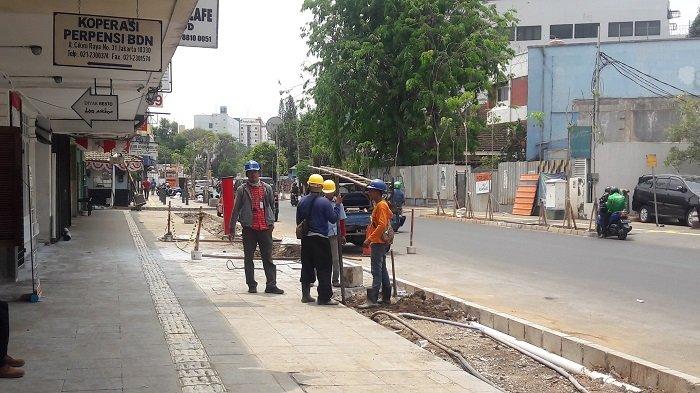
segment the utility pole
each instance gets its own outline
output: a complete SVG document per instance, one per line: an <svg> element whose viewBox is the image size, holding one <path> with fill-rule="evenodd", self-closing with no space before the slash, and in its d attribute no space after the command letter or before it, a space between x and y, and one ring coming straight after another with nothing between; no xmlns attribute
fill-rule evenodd
<svg viewBox="0 0 700 393"><path fill-rule="evenodd" d="M207 187L205 187L204 194L204 202L207 203L209 202L210 194L210 188L212 184L211 169L211 154L209 149L205 150L206 156L206 165L207 183Z"/></svg>
<svg viewBox="0 0 700 393"><path fill-rule="evenodd" d="M593 96L593 120L591 138L591 173L596 173L596 152L597 136L600 131L599 123L600 109L600 82L601 60L601 52L600 47L601 43L600 34L600 26L598 26L598 34L596 51L595 72L594 71L595 81ZM593 194L592 199L597 199L597 181L600 179L596 179L596 181L592 183L592 190Z"/></svg>

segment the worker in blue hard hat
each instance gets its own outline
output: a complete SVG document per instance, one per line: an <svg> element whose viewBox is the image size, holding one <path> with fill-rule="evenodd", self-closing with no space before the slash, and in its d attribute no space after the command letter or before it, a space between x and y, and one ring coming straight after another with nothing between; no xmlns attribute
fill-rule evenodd
<svg viewBox="0 0 700 393"><path fill-rule="evenodd" d="M275 216L273 209L274 205L274 193L271 186L260 180L261 164L251 159L244 166L247 179L236 191L233 210L230 223L231 233L231 239L235 238L236 228L236 222L240 222L242 227L242 238L244 250L244 270L249 293L257 293L257 283L254 278L254 255L256 248L260 246L260 253L266 278L266 284L265 293L281 294L285 292L276 286L276 267L272 261L272 232L274 228Z"/></svg>
<svg viewBox="0 0 700 393"><path fill-rule="evenodd" d="M367 231L367 236L363 246L370 246L371 250L371 262L372 286L367 289L367 299L365 304L359 307L366 308L377 306L380 289L382 294L382 302L386 304L390 304L391 298L391 284L386 265L386 254L389 250L392 239L388 239L386 233L391 229L390 224L393 214L387 202L383 199L383 195L387 192L387 185L380 179L374 179L367 187L369 199L375 204L372 212L371 221Z"/></svg>

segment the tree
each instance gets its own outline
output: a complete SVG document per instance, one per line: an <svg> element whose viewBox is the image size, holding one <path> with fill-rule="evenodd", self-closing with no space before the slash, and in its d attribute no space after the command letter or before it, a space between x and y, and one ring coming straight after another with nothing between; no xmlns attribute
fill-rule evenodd
<svg viewBox="0 0 700 393"><path fill-rule="evenodd" d="M310 175L311 175L311 169L309 168L310 162L306 159L302 159L298 164L297 162L296 169L297 177L301 185L302 184L306 184Z"/></svg>
<svg viewBox="0 0 700 393"><path fill-rule="evenodd" d="M689 28L689 37L700 37L700 9L699 7L698 12L698 13Z"/></svg>
<svg viewBox="0 0 700 393"><path fill-rule="evenodd" d="M272 143L268 142L263 142L256 145L251 149L250 149L246 155L246 160L255 160L262 166L261 171L264 176L270 176L277 180L276 167L277 148ZM288 164L284 148L280 148L279 163L280 169L280 173L288 173Z"/></svg>
<svg viewBox="0 0 700 393"><path fill-rule="evenodd" d="M672 142L686 143L689 145L684 148L677 146L672 147L666 160L666 164L671 166L676 167L684 163L695 163L700 162L700 99L687 96L682 96L677 99L678 103L679 122L667 130L668 139Z"/></svg>
<svg viewBox="0 0 700 393"><path fill-rule="evenodd" d="M513 20L511 14L499 15L494 6L477 0L306 0L303 7L314 15L304 32L310 53L320 59L308 68L315 78L315 85L308 90L316 105L316 123L325 138L314 139L314 144L324 142L334 163L360 162L367 157L373 165L407 165L427 162L431 156L439 160L441 149L447 151L451 146L441 147L440 143L446 136L456 142L459 128L464 123L452 99L470 91L474 92L487 91L493 81L505 78L501 71L512 54L505 31ZM369 158L358 150L360 143L374 150ZM476 117L476 110L469 116Z"/></svg>

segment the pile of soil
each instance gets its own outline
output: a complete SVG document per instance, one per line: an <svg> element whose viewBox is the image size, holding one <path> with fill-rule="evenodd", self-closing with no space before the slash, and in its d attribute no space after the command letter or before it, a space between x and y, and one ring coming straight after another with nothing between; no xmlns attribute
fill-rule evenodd
<svg viewBox="0 0 700 393"><path fill-rule="evenodd" d="M416 320L406 320L413 326L431 338L462 354L467 361L483 375L507 392L520 393L540 392L545 393L574 393L578 392L568 380L549 368L518 352L476 331L435 322ZM379 309L395 313L411 313L436 318L465 322L472 319L461 310L454 309L444 302L433 299L427 299L424 292L419 291L388 306L383 306L367 310L357 309L357 305L364 304L365 298L362 294L348 299L347 305L368 318ZM398 334L442 358L447 361L457 364L450 356L427 342L402 325L391 319L380 315L378 322ZM583 386L591 392L611 393L624 391L612 385L607 385L582 376L574 376ZM642 390L646 392L659 392L655 390Z"/></svg>
<svg viewBox="0 0 700 393"><path fill-rule="evenodd" d="M273 259L286 258L294 258L298 259L301 258L301 246L292 244L293 245L282 245L278 243L273 243L273 247L272 254ZM256 249L255 255L256 259L260 257L259 249Z"/></svg>
<svg viewBox="0 0 700 393"><path fill-rule="evenodd" d="M223 229L223 219L213 214L204 213L202 223L202 229L207 232L217 237L219 237L224 234ZM196 224L199 212L185 212L183 213L174 213L178 216L184 219L187 218L191 218L195 220Z"/></svg>

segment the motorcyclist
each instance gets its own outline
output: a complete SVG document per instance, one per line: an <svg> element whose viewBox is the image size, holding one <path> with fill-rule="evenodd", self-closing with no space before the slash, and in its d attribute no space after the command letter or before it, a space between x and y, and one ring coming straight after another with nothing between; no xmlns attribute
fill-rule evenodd
<svg viewBox="0 0 700 393"><path fill-rule="evenodd" d="M390 198L390 203L393 215L392 220L394 224L394 228L398 228L403 224L402 219L402 209L405 202L405 195L402 189L402 184L399 180L393 183L393 189Z"/></svg>
<svg viewBox="0 0 700 393"><path fill-rule="evenodd" d="M626 208L626 199L617 187L611 188L610 194L607 199L605 204L608 214L607 223L605 227L606 231L610 222L610 218L614 213L623 212Z"/></svg>
<svg viewBox="0 0 700 393"><path fill-rule="evenodd" d="M294 195L298 196L299 194L299 188L296 182L294 182L291 187L291 194Z"/></svg>
<svg viewBox="0 0 700 393"><path fill-rule="evenodd" d="M599 235L602 236L608 224L609 213L606 204L609 197L611 193L612 188L611 186L607 186L604 191L603 195L599 199L598 203L599 215L600 216L599 221Z"/></svg>

